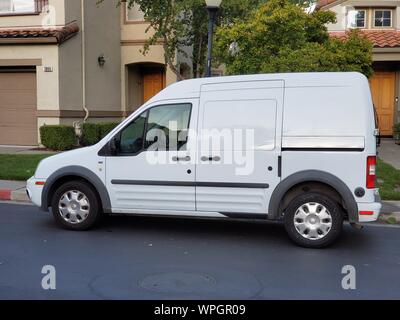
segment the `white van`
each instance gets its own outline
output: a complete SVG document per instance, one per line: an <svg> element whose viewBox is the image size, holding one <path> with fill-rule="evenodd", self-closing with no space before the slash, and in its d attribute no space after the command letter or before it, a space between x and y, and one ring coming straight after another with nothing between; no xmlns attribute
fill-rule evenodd
<svg viewBox="0 0 400 320"><path fill-rule="evenodd" d="M28 194L34 203L47 212L51 207L55 219L64 227L74 230L87 230L104 214L118 214L283 220L290 238L299 245L317 248L332 244L341 232L343 221L347 220L354 224L377 221L381 207L375 176L378 131L368 81L360 73L299 73L295 74L273 74L197 79L179 82L165 89L140 108L96 145L56 155L41 162L34 176L28 182Z"/></svg>

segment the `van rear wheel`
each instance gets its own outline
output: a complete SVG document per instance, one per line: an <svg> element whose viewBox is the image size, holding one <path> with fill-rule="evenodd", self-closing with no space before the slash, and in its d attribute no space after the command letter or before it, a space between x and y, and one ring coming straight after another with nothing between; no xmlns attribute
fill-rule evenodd
<svg viewBox="0 0 400 320"><path fill-rule="evenodd" d="M334 201L325 195L316 193L310 193L301 195L292 200L285 212L284 218L285 222L285 227L290 239L300 246L310 248L321 248L326 247L334 243L341 234L343 223L343 217L340 206Z"/></svg>
<svg viewBox="0 0 400 320"><path fill-rule="evenodd" d="M100 208L99 201L95 191L91 186L86 183L79 181L71 181L60 186L55 192L53 196L51 205L54 218L60 225L69 230L82 231L87 230L94 226L101 216L102 214Z"/></svg>

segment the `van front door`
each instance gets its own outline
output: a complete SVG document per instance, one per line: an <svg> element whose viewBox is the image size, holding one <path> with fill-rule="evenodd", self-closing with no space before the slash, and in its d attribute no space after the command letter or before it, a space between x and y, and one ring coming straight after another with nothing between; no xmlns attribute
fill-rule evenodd
<svg viewBox="0 0 400 320"><path fill-rule="evenodd" d="M282 128L284 85L284 81L258 81L254 82L229 83L204 85L201 91L199 124L200 140L198 146L198 163L196 177L196 198L197 210L207 212L211 211L233 216L243 214L267 214L269 200L273 191L280 181L281 132Z"/></svg>
<svg viewBox="0 0 400 320"><path fill-rule="evenodd" d="M116 143L117 155L106 158L106 178L113 212L118 213L147 213L159 210L195 211L195 166L193 160L196 156L196 147L191 147L192 143L196 146L196 138L193 131L188 128L197 127L198 101L179 102L173 101L152 106L137 117L116 136Z"/></svg>

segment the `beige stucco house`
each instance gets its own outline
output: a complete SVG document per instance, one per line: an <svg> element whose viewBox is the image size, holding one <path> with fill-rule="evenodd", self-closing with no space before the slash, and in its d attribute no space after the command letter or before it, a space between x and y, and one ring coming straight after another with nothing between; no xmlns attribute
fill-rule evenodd
<svg viewBox="0 0 400 320"><path fill-rule="evenodd" d="M143 14L135 7L129 10L124 3L117 9L115 1L105 1L97 6L97 0L0 0L0 145L25 145L32 146L40 144L39 129L43 124L70 124L88 117L88 121L113 121L122 119L136 109L145 101L169 84L177 81L177 77L170 69L165 67L162 43L153 46L147 55L143 56L141 50L148 35L145 31L148 26L143 20ZM190 77L190 71L184 70Z"/></svg>
<svg viewBox="0 0 400 320"><path fill-rule="evenodd" d="M375 73L370 80L374 102L379 118L380 131L382 135L391 136L393 133L393 127L394 123L400 122L400 106L399 102L400 86L400 1L392 0L320 0L317 4L317 10L330 10L336 13L337 17L337 23L328 25L328 29L331 36L342 38L346 37L346 31L353 28L361 29L363 34L373 43L373 66Z"/></svg>

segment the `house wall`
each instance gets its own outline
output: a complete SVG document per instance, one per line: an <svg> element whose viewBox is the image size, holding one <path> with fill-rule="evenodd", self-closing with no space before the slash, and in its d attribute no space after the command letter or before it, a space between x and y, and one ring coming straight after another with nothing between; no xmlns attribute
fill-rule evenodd
<svg viewBox="0 0 400 320"><path fill-rule="evenodd" d="M135 66L126 67L126 76L128 80L126 84L127 95L129 110L133 109L137 106L141 106L143 99L143 88L142 77L140 73L140 67L137 65L133 65ZM131 89L129 91L128 83Z"/></svg>
<svg viewBox="0 0 400 320"><path fill-rule="evenodd" d="M121 53L120 42L121 38L120 19L120 10L116 6L115 1L105 1L97 6L97 0L85 1L85 19L86 69L86 103L89 110L114 111L121 111L121 67ZM103 68L98 65L98 57L103 54L105 57L106 62Z"/></svg>
<svg viewBox="0 0 400 320"><path fill-rule="evenodd" d="M0 55L2 63L9 61L15 61L14 65L18 65L18 60L39 60L42 62L36 67L37 85L37 99L38 121L38 128L44 124L59 124L58 120L46 118L47 110L59 110L59 90L58 83L59 73L58 64L59 58L57 46L51 45L2 45L0 48ZM44 67L49 67L53 70L50 72L45 72Z"/></svg>
<svg viewBox="0 0 400 320"><path fill-rule="evenodd" d="M395 7L400 6L400 1L396 0L354 0L352 1L339 1L335 2L330 5L323 8L323 10L329 10L335 13L337 17L337 22L334 24L328 24L327 26L329 31L342 31L346 30L347 26L347 11L353 7L364 7L368 8L379 7ZM396 10L394 18L394 28L398 30L400 29L400 10ZM372 16L370 16L369 19L371 22Z"/></svg>
<svg viewBox="0 0 400 320"><path fill-rule="evenodd" d="M129 78L132 78L136 76L128 72L128 65L130 69L134 64L145 63L154 63L162 65L165 65L164 50L161 43L151 46L150 51L145 55L141 52L146 40L153 35L152 30L146 31L148 27L148 23L141 21L134 22L130 21L126 21L126 11L125 6L123 3L120 8L121 30L121 80L120 78L121 85L122 109L129 112L130 108L129 103L133 101L139 101L138 93L134 98L132 88L128 87ZM178 80L176 74L167 66L166 71L165 82L166 86L176 82Z"/></svg>
<svg viewBox="0 0 400 320"><path fill-rule="evenodd" d="M60 121L64 124L69 124L78 120L82 121L85 115L84 106L89 110L89 121L93 122L104 121L113 121L121 119L120 70L121 61L120 44L120 30L119 11L111 1L106 1L96 6L96 0L68 0L65 7L66 21L76 22L79 26L81 31L78 35L62 44L59 48L60 52L60 109L74 112L65 114ZM104 55L106 62L103 68L99 65L98 60L99 55ZM82 2L84 5L83 9L85 16L84 26L82 20ZM83 76L83 54L85 54L85 72ZM86 99L82 99L84 90L86 93ZM114 116L118 114L118 119Z"/></svg>
<svg viewBox="0 0 400 320"><path fill-rule="evenodd" d="M65 42L59 46L59 67L60 71L59 86L60 97L59 102L60 109L65 110L82 110L82 96L83 92L82 79L82 30L81 7L81 0L69 0L65 2L65 21L68 23L74 22L78 24L80 32L72 38Z"/></svg>

